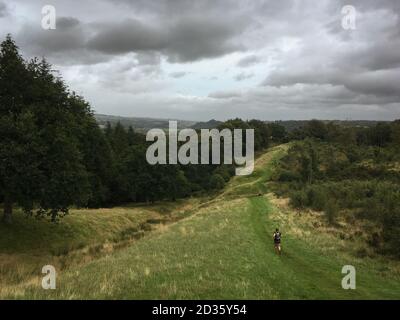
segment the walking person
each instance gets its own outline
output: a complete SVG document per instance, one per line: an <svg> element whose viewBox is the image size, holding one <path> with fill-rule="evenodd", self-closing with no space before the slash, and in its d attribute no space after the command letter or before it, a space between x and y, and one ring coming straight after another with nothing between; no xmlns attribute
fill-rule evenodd
<svg viewBox="0 0 400 320"><path fill-rule="evenodd" d="M282 235L278 228L277 227L273 235L274 245L275 250L277 253L277 254L281 255L281 237Z"/></svg>

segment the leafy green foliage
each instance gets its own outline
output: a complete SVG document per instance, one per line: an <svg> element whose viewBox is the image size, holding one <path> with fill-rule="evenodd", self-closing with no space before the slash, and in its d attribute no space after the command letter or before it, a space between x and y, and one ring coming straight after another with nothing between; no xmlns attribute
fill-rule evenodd
<svg viewBox="0 0 400 320"><path fill-rule="evenodd" d="M88 105L83 99L69 92L62 80L54 76L51 67L44 59L40 61L34 59L28 62L22 59L13 40L9 35L0 46L0 129L2 140L0 147L0 193L4 197L5 209L4 220L10 223L13 203L19 205L28 213L40 216L47 215L54 221L60 213L66 215L69 206L83 204L87 202L90 192L90 186L87 169L84 159L84 152L81 142L87 138L85 130L87 123L94 121Z"/></svg>
<svg viewBox="0 0 400 320"><path fill-rule="evenodd" d="M381 230L380 234L375 234L370 242L379 252L400 256L398 242L400 238L400 213L399 209L400 163L399 140L395 139L399 132L399 121L388 124L379 124L370 128L346 128L331 124L326 124L313 120L308 123L301 131L301 140L294 142L286 155L279 164L279 173L276 178L279 183L274 185L278 194L285 194L289 196L291 205L297 208L310 208L320 211L324 211L329 222L334 224L338 217L351 214L357 219L366 219L375 223Z"/></svg>

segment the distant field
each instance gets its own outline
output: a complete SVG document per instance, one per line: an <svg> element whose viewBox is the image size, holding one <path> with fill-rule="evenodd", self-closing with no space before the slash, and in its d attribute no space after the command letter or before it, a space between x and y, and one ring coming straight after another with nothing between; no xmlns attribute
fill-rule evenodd
<svg viewBox="0 0 400 320"><path fill-rule="evenodd" d="M0 298L56 299L238 299L400 299L400 263L381 257L358 259L345 242L334 232L324 227L324 218L321 214L299 213L290 209L282 199L278 199L270 193L268 183L276 163L285 153L289 146L283 145L274 148L257 159L255 173L248 177L235 177L220 194L212 199L191 199L174 203L164 203L153 206L141 206L94 210L75 210L58 225L53 225L43 221L27 220L20 213L11 229L0 226L0 253ZM57 290L43 290L40 285L41 277L40 271L43 264L54 264L58 271ZM346 263L357 267L357 290L344 290L341 286L341 269ZM275 255L272 244L272 233L276 226L281 228L283 235L283 253L281 257Z"/></svg>

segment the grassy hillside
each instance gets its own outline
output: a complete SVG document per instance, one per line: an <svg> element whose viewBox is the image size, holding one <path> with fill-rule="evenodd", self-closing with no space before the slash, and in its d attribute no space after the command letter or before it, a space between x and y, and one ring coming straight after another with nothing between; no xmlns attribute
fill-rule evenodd
<svg viewBox="0 0 400 320"><path fill-rule="evenodd" d="M54 265L57 269L62 271L72 266L84 264L103 255L125 247L155 229L160 225L170 223L181 219L191 213L190 209L196 207L199 203L198 199L174 202L161 202L153 205L131 206L120 207L109 209L72 209L68 215L57 224L51 223L46 220L39 220L27 217L20 211L15 212L13 224L9 225L0 224L0 297L12 290L17 289L38 276L42 266L49 264Z"/></svg>
<svg viewBox="0 0 400 320"><path fill-rule="evenodd" d="M10 265L2 267L0 298L51 298L74 299L78 298L143 299L340 299L400 298L400 263L382 258L356 258L347 247L352 243L347 243L331 232L325 232L324 228L315 228L315 222L323 226L324 217L320 215L300 214L292 210L269 192L268 181L277 162L287 152L287 146L278 146L257 159L255 173L248 177L235 177L220 194L213 199L194 199L171 205L165 211L165 204L155 207L142 207L111 209L108 214L102 210L74 213L60 224L53 226L41 222L21 221L18 237L10 236L18 227L9 232L7 243L1 236L0 242L1 254L6 254ZM51 264L56 257L51 251L61 247L63 243L80 244L84 248L94 243L102 244L107 239L120 236L127 230L134 232L145 223L162 221L167 216L168 224L155 223L153 229L140 238L125 237L130 240L121 249L99 250L99 254L74 264L69 262L58 272L57 290L47 291L40 288L40 269L29 274L22 272L20 279L12 278L14 271L10 271L13 257L17 257L19 267L26 265L25 256L32 258L34 252L42 258L41 263ZM344 264L355 265L357 272L357 290L343 290L341 286L341 269ZM283 256L275 255L272 243L272 231L279 226L283 234ZM83 249L68 252L81 257ZM50 233L46 228L59 228L57 233ZM52 244L49 250L44 244L54 242L60 245ZM20 245L11 239L24 239ZM37 243L42 243L41 249L35 252ZM62 240L64 234L69 235L68 241Z"/></svg>

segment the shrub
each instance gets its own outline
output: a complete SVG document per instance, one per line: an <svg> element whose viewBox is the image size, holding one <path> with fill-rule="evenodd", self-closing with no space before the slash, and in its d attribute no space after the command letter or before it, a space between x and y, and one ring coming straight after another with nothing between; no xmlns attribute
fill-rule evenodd
<svg viewBox="0 0 400 320"><path fill-rule="evenodd" d="M280 173L278 180L282 182L300 181L301 180L301 176L296 172L291 171L287 170L282 170Z"/></svg>
<svg viewBox="0 0 400 320"><path fill-rule="evenodd" d="M329 223L334 224L336 220L337 216L339 212L339 207L336 200L331 198L325 204L324 212L325 211Z"/></svg>
<svg viewBox="0 0 400 320"><path fill-rule="evenodd" d="M222 176L218 174L215 174L211 177L210 182L210 188L214 190L218 190L223 188L225 184L225 181Z"/></svg>
<svg viewBox="0 0 400 320"><path fill-rule="evenodd" d="M315 210L319 210L319 211L323 210L327 199L325 190L318 187L318 189L314 187L311 187L307 192L307 196L309 205Z"/></svg>
<svg viewBox="0 0 400 320"><path fill-rule="evenodd" d="M294 207L295 208L303 208L308 205L308 201L307 194L302 190L298 191L296 191L291 193L290 198L290 205Z"/></svg>

